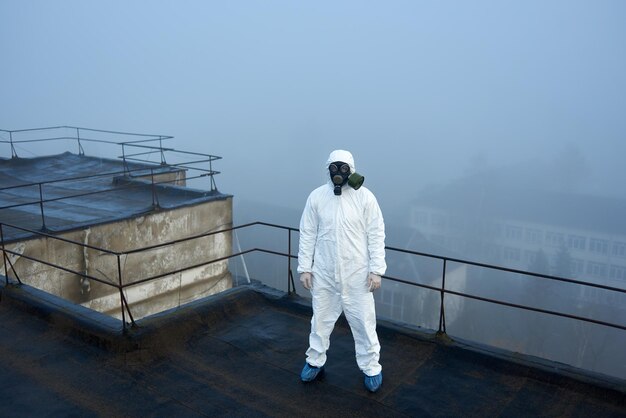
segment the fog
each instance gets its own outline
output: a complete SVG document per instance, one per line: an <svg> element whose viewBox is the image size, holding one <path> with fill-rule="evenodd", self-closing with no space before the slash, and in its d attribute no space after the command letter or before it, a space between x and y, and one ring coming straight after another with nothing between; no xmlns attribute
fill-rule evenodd
<svg viewBox="0 0 626 418"><path fill-rule="evenodd" d="M175 136L166 146L222 156L213 168L222 172L215 178L220 191L234 195L236 224L258 219L296 227L308 193L328 179L323 166L332 149L350 149L368 188L376 194L388 226L387 245L602 282L625 288L626 262L620 246L626 242L625 209L626 151L626 4L622 1L387 1L258 1L223 2L207 1L110 1L0 1L0 129L10 130L63 125ZM566 246L576 266L576 237L603 259L583 260L584 266L559 269L559 249ZM398 261L389 267L404 276L416 273L421 260ZM499 206L506 196L529 196L513 209ZM472 335L466 326L458 325L457 334L492 343L499 338ZM541 356L542 350L515 342L503 346ZM44 148L19 147L20 156L37 156ZM539 214L536 202L551 202L552 214ZM624 347L623 331L605 345ZM624 309L612 313L614 322L625 324ZM511 248L506 240L516 240L519 228L521 248ZM607 241L606 255L594 242ZM625 306L622 294L611 305ZM610 363L595 369L607 373ZM417 274L427 282L429 273Z"/></svg>

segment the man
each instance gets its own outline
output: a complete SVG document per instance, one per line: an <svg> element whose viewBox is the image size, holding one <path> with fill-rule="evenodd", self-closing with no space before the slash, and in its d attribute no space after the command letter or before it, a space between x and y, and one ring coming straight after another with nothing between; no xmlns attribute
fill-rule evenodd
<svg viewBox="0 0 626 418"><path fill-rule="evenodd" d="M381 277L386 271L384 243L384 220L375 196L366 188L361 186L364 178L356 172L352 153L342 150L335 150L330 155L326 164L330 177L330 181L312 192L308 197L300 223L300 241L298 257L298 270L303 286L312 292L313 315L306 362L301 374L302 381L309 382L323 375L327 351L330 345L330 335L339 316L344 311L355 340L356 362L365 375L364 382L367 389L375 393L382 385L382 368L379 362L380 346L376 331L375 303L372 292L381 287Z"/></svg>

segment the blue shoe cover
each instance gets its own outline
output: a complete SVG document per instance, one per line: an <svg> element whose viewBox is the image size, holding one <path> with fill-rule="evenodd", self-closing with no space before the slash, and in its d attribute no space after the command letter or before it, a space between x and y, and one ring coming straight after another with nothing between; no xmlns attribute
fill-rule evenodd
<svg viewBox="0 0 626 418"><path fill-rule="evenodd" d="M365 386L369 391L373 393L377 391L378 391L382 384L382 372L377 375L373 376L367 376L366 374L364 381Z"/></svg>
<svg viewBox="0 0 626 418"><path fill-rule="evenodd" d="M311 366L306 362L301 374L301 380L304 382L310 382L314 380L319 376L320 378L324 373L324 367L317 367Z"/></svg>

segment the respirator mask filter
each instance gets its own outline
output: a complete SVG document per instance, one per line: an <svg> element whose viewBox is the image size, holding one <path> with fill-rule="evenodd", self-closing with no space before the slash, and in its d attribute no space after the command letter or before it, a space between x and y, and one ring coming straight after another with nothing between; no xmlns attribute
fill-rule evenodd
<svg viewBox="0 0 626 418"><path fill-rule="evenodd" d="M329 172L331 180L334 186L334 195L341 195L342 191L342 187L346 184L350 185L353 189L358 190L362 185L365 177L357 173L351 173L349 164L339 161L329 164Z"/></svg>

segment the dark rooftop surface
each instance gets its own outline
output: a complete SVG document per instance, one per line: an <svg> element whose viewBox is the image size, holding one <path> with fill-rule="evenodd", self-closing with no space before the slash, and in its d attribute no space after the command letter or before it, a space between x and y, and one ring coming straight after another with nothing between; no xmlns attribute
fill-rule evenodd
<svg viewBox="0 0 626 418"><path fill-rule="evenodd" d="M39 231L42 225L39 188L36 183L47 182L42 188L46 228L55 231L67 230L83 226L109 222L138 215L153 209L152 190L149 180L145 181L135 180L126 177L121 181L124 168L121 160L107 159L64 152L63 154L32 158L0 159L0 207L15 206L7 209L0 209L0 219L4 222ZM228 196L215 191L205 191L176 186L166 182L167 187L157 186L158 205L165 208L177 207L213 199L222 199ZM155 169L155 174L166 172L172 168L145 164L129 163L128 168L134 177L150 174L150 168ZM9 240L25 235L14 229L8 228L5 232L5 239ZM13 206L26 203L32 203L27 205Z"/></svg>
<svg viewBox="0 0 626 418"><path fill-rule="evenodd" d="M299 373L303 365L310 324L310 307L304 299L271 292L258 286L243 286L193 303L168 314L146 319L127 337L107 333L105 327L94 333L76 321L31 300L23 304L25 288L10 286L3 290L0 308L0 416L115 416L290 416L381 416L475 416L626 417L626 399L623 382L604 384L588 376L574 379L572 371L553 363L540 363L451 342L392 323L379 322L384 383L379 393L371 394L364 389L362 374L355 364L353 340L344 319L340 319L333 334L325 379L308 384L300 383Z"/></svg>

